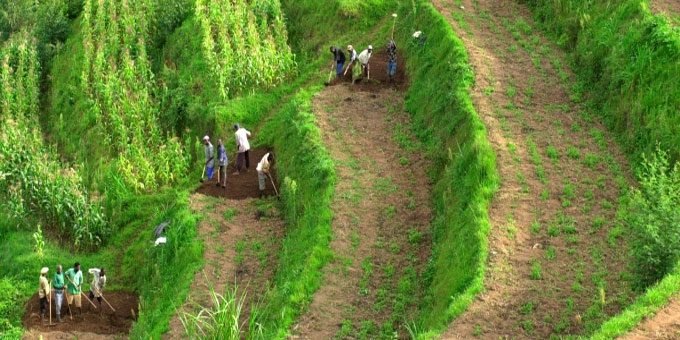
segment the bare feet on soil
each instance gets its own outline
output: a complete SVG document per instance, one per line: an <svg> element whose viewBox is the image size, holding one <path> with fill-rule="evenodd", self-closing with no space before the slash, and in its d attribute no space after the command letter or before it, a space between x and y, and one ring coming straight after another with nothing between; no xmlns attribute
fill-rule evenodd
<svg viewBox="0 0 680 340"><path fill-rule="evenodd" d="M485 290L462 316L453 322L444 337L448 339L468 339L474 336L491 339L510 337L544 339L552 335L587 334L597 328L603 320L619 311L631 301L631 291L626 280L629 275L626 270L627 259L625 242L620 239L623 231L616 223L616 206L621 193L628 187L631 174L625 158L605 130L579 102L581 93L572 91L572 76L560 51L537 32L527 9L513 1L470 0L434 0L435 6L447 19L466 45L476 76L473 98L477 110L487 126L489 138L495 150L502 184L490 208L492 227L490 238L490 253Z"/></svg>
<svg viewBox="0 0 680 340"><path fill-rule="evenodd" d="M334 239L330 242L336 258L324 270L324 281L307 310L293 330L296 338L310 339L355 338L359 336L378 338L385 334L405 336L404 321L410 318L420 293L416 288L428 257L430 248L429 225L431 217L429 206L429 186L425 171L427 165L415 141L408 134L408 116L403 110L403 94L397 90L373 87L370 91L346 83L327 88L316 96L313 104L324 141L336 163L338 179L333 205L334 217L333 226Z"/></svg>

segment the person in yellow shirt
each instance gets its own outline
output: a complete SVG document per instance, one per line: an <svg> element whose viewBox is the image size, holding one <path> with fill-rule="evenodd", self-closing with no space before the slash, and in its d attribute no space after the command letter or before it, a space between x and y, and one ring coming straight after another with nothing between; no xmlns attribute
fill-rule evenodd
<svg viewBox="0 0 680 340"><path fill-rule="evenodd" d="M48 302L49 297L50 299L51 290L50 285L46 277L49 270L47 267L43 267L40 272L39 285L39 290L38 292L40 300L40 308L41 318L44 323L45 317L46 312L49 307Z"/></svg>

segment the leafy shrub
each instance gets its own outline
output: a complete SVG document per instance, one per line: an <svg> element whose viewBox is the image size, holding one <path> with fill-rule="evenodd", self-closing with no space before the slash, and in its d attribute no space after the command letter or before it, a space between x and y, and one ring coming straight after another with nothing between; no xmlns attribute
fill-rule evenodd
<svg viewBox="0 0 680 340"><path fill-rule="evenodd" d="M672 270L680 258L680 166L676 162L672 167L667 152L659 150L649 158L643 156L642 169L639 177L640 188L633 189L628 196L627 211L624 218L633 235L632 249L635 259L635 268L638 288L644 288L656 282Z"/></svg>

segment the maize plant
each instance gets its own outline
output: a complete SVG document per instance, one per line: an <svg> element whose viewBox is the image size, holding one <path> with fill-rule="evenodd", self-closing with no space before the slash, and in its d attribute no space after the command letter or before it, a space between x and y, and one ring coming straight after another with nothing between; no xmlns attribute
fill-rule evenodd
<svg viewBox="0 0 680 340"><path fill-rule="evenodd" d="M152 13L153 2L149 0L85 0L83 14L83 45L85 53L83 72L81 77L83 89L88 97L90 114L97 119L96 129L106 146L110 149L116 171L128 187L138 192L151 191L173 182L188 169L188 161L182 151L180 143L175 139L164 135L158 124L158 104L153 96L152 73L146 50L146 41L150 27L148 13Z"/></svg>
<svg viewBox="0 0 680 340"><path fill-rule="evenodd" d="M201 27L202 41L202 53L213 71L213 77L224 99L261 88L274 86L282 82L295 67L294 56L287 42L287 34L279 0L196 0L195 13Z"/></svg>
<svg viewBox="0 0 680 340"><path fill-rule="evenodd" d="M84 188L81 178L74 169L63 169L50 150L43 145L42 138L37 120L39 86L38 81L39 65L34 41L26 32L11 38L0 51L0 153L0 208L19 223L38 222L47 228L56 230L58 234L72 240L76 248L89 248L101 244L110 233L99 205L92 202ZM42 241L42 230L39 236Z"/></svg>

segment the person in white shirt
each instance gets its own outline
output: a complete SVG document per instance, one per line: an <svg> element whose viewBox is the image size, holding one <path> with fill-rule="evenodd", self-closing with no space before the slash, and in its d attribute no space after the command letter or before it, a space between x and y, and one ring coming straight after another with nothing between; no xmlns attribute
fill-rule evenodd
<svg viewBox="0 0 680 340"><path fill-rule="evenodd" d="M103 290L106 284L106 276L104 268L98 269L100 268L92 268L87 271L93 275L93 279L91 283L89 295L90 299L96 298L99 302L100 312L102 309L102 296Z"/></svg>
<svg viewBox="0 0 680 340"><path fill-rule="evenodd" d="M266 153L258 164L256 168L258 175L258 180L260 195L260 197L264 197L264 191L266 187L266 180L270 173L270 168L273 162L274 162L274 158L272 153Z"/></svg>
<svg viewBox="0 0 680 340"><path fill-rule="evenodd" d="M354 49L352 45L348 45L347 48L349 56L349 61L347 64L347 66L344 71L343 76L347 76L346 75L349 70L355 63L357 59L357 53L355 49Z"/></svg>
<svg viewBox="0 0 680 340"><path fill-rule="evenodd" d="M372 45L369 45L367 49L362 51L358 56L357 59L360 62L361 66L361 70L363 75L367 76L368 79L370 79L370 59L372 55L372 49L373 51Z"/></svg>
<svg viewBox="0 0 680 340"><path fill-rule="evenodd" d="M249 160L249 156L250 146L248 138L251 136L251 132L242 127L238 124L234 125L236 144L238 149L237 154L236 168L237 170L233 175L237 175L245 168L246 172L250 164Z"/></svg>

